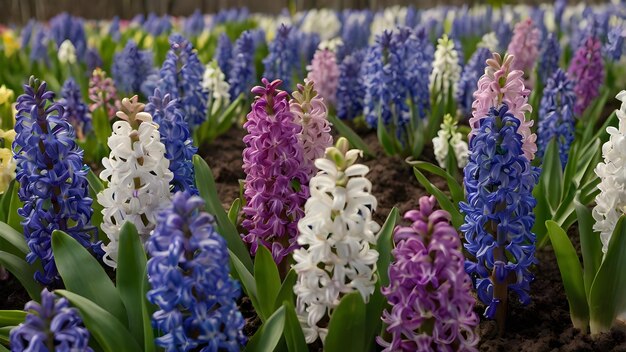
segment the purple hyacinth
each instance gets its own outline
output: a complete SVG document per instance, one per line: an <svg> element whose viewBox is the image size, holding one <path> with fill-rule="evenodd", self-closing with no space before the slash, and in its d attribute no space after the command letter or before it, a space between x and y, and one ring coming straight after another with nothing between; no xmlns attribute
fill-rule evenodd
<svg viewBox="0 0 626 352"><path fill-rule="evenodd" d="M474 100L473 94L476 90L478 81L484 72L486 60L491 57L491 53L489 49L485 48L477 48L470 58L469 62L465 66L456 90L457 94L456 98L460 109L465 116L471 114L472 108L472 104Z"/></svg>
<svg viewBox="0 0 626 352"><path fill-rule="evenodd" d="M574 111L576 115L580 116L584 111L599 94L599 90L604 80L604 63L602 58L601 43L596 37L588 37L582 46L576 50L575 56L572 59L568 72L569 77L574 81L574 89L577 99Z"/></svg>
<svg viewBox="0 0 626 352"><path fill-rule="evenodd" d="M539 63L537 73L541 81L545 84L549 78L551 78L559 66L559 62L561 54L561 50L557 35L554 33L549 33L542 43L539 58Z"/></svg>
<svg viewBox="0 0 626 352"><path fill-rule="evenodd" d="M92 113L99 108L103 108L109 119L113 119L120 108L120 103L117 97L117 91L112 79L106 76L105 72L99 68L98 68L93 71L89 81L89 98L92 103L89 105L89 109Z"/></svg>
<svg viewBox="0 0 626 352"><path fill-rule="evenodd" d="M252 33L249 31L244 31L237 40L234 45L232 57L232 65L230 70L228 82L230 86L230 95L233 100L237 98L241 94L246 94L250 89L256 80L256 73L254 63L255 45Z"/></svg>
<svg viewBox="0 0 626 352"><path fill-rule="evenodd" d="M218 65L225 76L225 80L228 81L231 68L231 62L233 55L233 46L230 39L226 33L223 33L219 36L215 53L215 57Z"/></svg>
<svg viewBox="0 0 626 352"><path fill-rule="evenodd" d="M281 24L277 31L276 36L269 46L269 54L263 61L265 69L264 75L268 80L281 79L287 89L291 89L291 77L299 67L299 57L297 47L298 42L296 37L298 33L292 27Z"/></svg>
<svg viewBox="0 0 626 352"><path fill-rule="evenodd" d="M342 119L351 120L362 113L365 94L365 88L363 83L362 70L362 65L365 54L364 48L346 56L344 58L339 66L339 75L336 96L336 104L337 116Z"/></svg>
<svg viewBox="0 0 626 352"><path fill-rule="evenodd" d="M148 76L156 72L153 66L153 60L152 53L147 50L139 50L135 42L130 40L121 52L115 54L112 66L112 76L118 89L124 93L136 93L140 91L142 85Z"/></svg>
<svg viewBox="0 0 626 352"><path fill-rule="evenodd" d="M63 118L69 122L74 128L76 135L79 140L84 140L86 134L92 130L92 126L91 115L87 106L83 101L80 88L73 78L70 78L65 81L61 91L61 98L58 103L64 107L64 113Z"/></svg>
<svg viewBox="0 0 626 352"><path fill-rule="evenodd" d="M24 310L28 313L24 322L10 331L10 343L12 351L93 351L88 345L90 336L89 332L84 326L81 318L76 309L70 306L67 298L59 298L47 289L43 289L41 293L41 304L34 301L26 303Z"/></svg>
<svg viewBox="0 0 626 352"><path fill-rule="evenodd" d="M244 219L241 226L247 231L242 237L251 247L251 253L255 254L259 242L271 250L274 260L279 263L298 247L296 240L298 220L304 215L303 206L309 194L308 187L308 176L305 168L303 147L299 142L298 135L301 131L302 127L296 123L294 114L291 112L287 93L276 88L282 83L279 79L272 82L263 77L263 86L255 86L251 92L257 95L244 127L249 132L243 139L246 146L243 152L243 168L246 174L244 193L246 204L243 208ZM299 187L294 187L293 181L299 182Z"/></svg>
<svg viewBox="0 0 626 352"><path fill-rule="evenodd" d="M53 101L54 93L46 89L48 85L31 77L29 84L24 86L25 92L18 98L15 130L16 136L13 145L14 156L17 166L17 179L20 185L18 196L24 204L17 212L23 219L24 235L30 251L26 257L27 262L34 263L37 259L41 260L43 272L37 271L34 279L45 285L52 284L60 280L51 247L52 231L59 230L66 232L85 247L91 247L99 254L100 243L91 244L91 232L97 238L97 229L90 223L93 210L86 177L88 168L83 164L83 152L76 144L74 130L64 116L63 106Z"/></svg>
<svg viewBox="0 0 626 352"><path fill-rule="evenodd" d="M529 267L535 263L535 234L531 232L534 222L533 209L536 203L531 191L538 181L539 169L531 166L522 149L522 137L518 131L521 122L509 112L506 104L502 104L498 109L492 107L487 116L481 119L469 146L470 152L469 161L464 170L464 183L467 195L467 202L460 202L460 209L465 215L465 223L459 228L465 235L465 247L470 256L465 263L465 270L472 278L480 300L487 306L485 316L491 319L495 318L503 330L506 315L509 291L516 292L522 305L530 303L529 288L533 277Z"/></svg>
<svg viewBox="0 0 626 352"><path fill-rule="evenodd" d="M406 351L477 351L476 347L479 337L474 331L479 321L473 310L475 300L470 293L471 281L463 266L465 259L461 250L461 241L456 230L450 223L451 216L446 210L434 210L437 203L434 196L419 198L419 210L408 211L403 218L411 222L411 226L397 226L394 231L395 248L391 251L394 259L389 268L389 286L380 289L392 307L383 312L382 319L387 327L387 333L392 336L390 342L380 337L376 339L383 348L385 352Z"/></svg>
<svg viewBox="0 0 626 352"><path fill-rule="evenodd" d="M246 341L243 329L245 322L236 304L240 291L239 283L229 276L229 256L225 240L215 231L216 225L213 216L203 211L204 202L199 196L193 196L186 192L178 192L173 196L172 203L159 213L156 226L146 245L150 259L147 264L148 276L151 288L147 294L148 300L157 306L158 310L152 315L153 325L163 334L155 340L157 345L169 351L239 351Z"/></svg>

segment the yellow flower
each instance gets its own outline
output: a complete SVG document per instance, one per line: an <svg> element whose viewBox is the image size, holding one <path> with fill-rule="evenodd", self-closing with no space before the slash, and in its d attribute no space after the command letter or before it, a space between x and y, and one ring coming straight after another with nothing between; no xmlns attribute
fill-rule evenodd
<svg viewBox="0 0 626 352"><path fill-rule="evenodd" d="M0 87L0 105L2 105L8 102L12 103L14 98L14 94L13 90L9 89L4 85L3 85L1 86Z"/></svg>
<svg viewBox="0 0 626 352"><path fill-rule="evenodd" d="M6 58L13 56L20 48L20 43L17 41L13 30L7 30L2 33L2 39Z"/></svg>
<svg viewBox="0 0 626 352"><path fill-rule="evenodd" d="M4 146L7 147L8 145L9 149L14 140L16 135L16 132L12 129L5 131L4 132L1 128L0 131L0 138L4 140Z"/></svg>
<svg viewBox="0 0 626 352"><path fill-rule="evenodd" d="M11 150L7 148L0 148L0 193L4 193L8 188L11 181L15 178L16 174L15 172L16 168L16 164L13 158Z"/></svg>

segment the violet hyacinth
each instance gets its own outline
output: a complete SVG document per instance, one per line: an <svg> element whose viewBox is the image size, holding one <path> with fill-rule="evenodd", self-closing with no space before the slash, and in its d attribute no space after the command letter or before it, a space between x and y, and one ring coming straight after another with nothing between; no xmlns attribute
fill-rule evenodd
<svg viewBox="0 0 626 352"><path fill-rule="evenodd" d="M577 97L574 113L579 117L584 111L599 94L599 90L604 80L604 63L602 58L601 43L596 37L590 36L584 42L577 50L570 64L567 76L575 82L574 91Z"/></svg>
<svg viewBox="0 0 626 352"><path fill-rule="evenodd" d="M308 74L307 78L315 82L315 86L321 97L323 97L326 102L334 105L336 100L336 95L339 77L339 68L337 64L335 53L329 50L317 50L311 62L311 65L307 66Z"/></svg>
<svg viewBox="0 0 626 352"><path fill-rule="evenodd" d="M83 102L80 88L72 77L65 81L60 94L62 98L58 101L64 108L64 113L63 118L72 124L76 133L76 137L80 140L84 140L86 134L92 130L92 125L91 116L87 105Z"/></svg>
<svg viewBox="0 0 626 352"><path fill-rule="evenodd" d="M379 336L376 341L383 347L385 352L406 351L477 351L476 346L480 337L474 331L479 321L473 310L475 300L470 293L471 285L470 278L464 269L464 256L461 250L461 241L455 228L450 224L451 216L446 210L434 209L437 203L434 196L419 198L419 210L408 211L403 218L411 222L411 226L397 226L394 231L394 239L395 247L392 251L393 260L389 267L389 285L380 289L392 307L383 312L382 319L391 337L390 342Z"/></svg>
<svg viewBox="0 0 626 352"><path fill-rule="evenodd" d="M512 63L510 67L514 70L524 71L526 79L525 84L528 86L532 86L532 72L539 55L540 36L540 32L536 27L530 18L516 24L514 29L513 36L506 52L516 58Z"/></svg>
<svg viewBox="0 0 626 352"><path fill-rule="evenodd" d="M466 261L465 268L472 278L480 300L487 306L484 316L497 319L500 330L504 330L509 291L515 292L522 304L530 303L529 288L533 277L529 267L535 263L535 234L531 232L534 222L533 209L536 203L532 193L533 186L538 182L539 169L531 166L529 160L524 156L522 136L519 131L521 125L519 119L513 115L505 103L496 108L492 107L487 116L480 120L480 126L474 130L475 135L470 141L470 152L469 161L464 170L464 182L468 202L460 202L460 209L465 215L465 222L460 229L465 235L465 247L470 256Z"/></svg>
<svg viewBox="0 0 626 352"><path fill-rule="evenodd" d="M90 223L93 210L86 177L87 169L83 163L83 152L78 146L75 140L74 130L65 118L63 106L53 101L54 93L47 90L47 84L31 77L29 84L24 86L25 92L18 98L15 130L17 134L13 144L14 157L17 164L17 179L20 185L18 196L24 204L17 212L23 219L24 235L30 251L26 257L27 262L34 263L37 259L41 260L43 272L36 271L35 280L45 285L53 284L60 279L55 263L51 245L52 231L59 230L66 232L86 248L93 247L96 252L100 244L91 244L91 233L97 239L97 229Z"/></svg>
<svg viewBox="0 0 626 352"><path fill-rule="evenodd" d="M89 332L84 326L81 318L76 308L70 307L68 300L64 296L60 298L46 289L41 291L41 304L35 301L29 301L24 308L27 313L25 321L10 331L10 343L12 351L82 351L89 352L93 351L88 345L90 336Z"/></svg>
<svg viewBox="0 0 626 352"><path fill-rule="evenodd" d="M120 107L120 103L117 97L117 91L112 79L106 76L106 72L97 67L93 72L89 82L89 98L92 103L89 106L89 111L93 113L97 108L103 108L110 120L115 116L116 112Z"/></svg>
<svg viewBox="0 0 626 352"><path fill-rule="evenodd" d="M299 67L299 60L297 47L298 41L295 39L297 34L293 27L283 24L281 24L277 31L274 39L269 45L269 54L263 61L265 69L264 75L268 80L281 79L287 89L291 88L291 79L293 74Z"/></svg>
<svg viewBox="0 0 626 352"><path fill-rule="evenodd" d="M350 120L361 114L363 110L365 92L365 88L363 82L363 77L361 73L362 65L365 54L365 50L358 50L353 53L348 55L344 58L339 66L339 74L336 95L336 104L337 116L342 119L346 119Z"/></svg>
<svg viewBox="0 0 626 352"><path fill-rule="evenodd" d="M243 330L245 322L235 302L241 294L239 284L229 276L229 256L225 240L216 231L216 225L213 216L203 211L205 201L184 191L174 194L171 204L158 213L157 225L147 243L147 252L151 257L147 264L148 275L151 288L147 294L148 300L159 308L152 316L153 324L163 334L156 338L156 344L170 351L240 351L246 340Z"/></svg>
<svg viewBox="0 0 626 352"><path fill-rule="evenodd" d="M236 99L241 94L246 94L256 79L256 73L254 65L254 58L255 46L253 36L250 31L244 31L237 40L234 45L232 57L232 66L228 75L228 82L230 86L230 95L232 99Z"/></svg>
<svg viewBox="0 0 626 352"><path fill-rule="evenodd" d="M134 41L129 40L124 48L121 52L115 54L112 66L112 75L117 88L124 93L135 93L140 91L142 83L146 80L148 76L155 73L153 65L153 60L152 53L147 50L140 50Z"/></svg>
<svg viewBox="0 0 626 352"><path fill-rule="evenodd" d="M251 253L255 255L259 241L271 251L274 259L278 264L297 247L297 222L304 215L303 206L309 194L308 187L308 176L304 161L304 152L298 136L303 127L296 123L294 114L291 112L287 93L276 88L282 83L279 79L272 82L263 77L262 82L265 86L255 86L251 92L257 95L244 127L249 132L243 139L246 146L243 152L243 168L246 174L244 193L246 204L243 208L244 219L241 226L247 231L242 237L251 247ZM299 191L292 185L294 181L299 183Z"/></svg>

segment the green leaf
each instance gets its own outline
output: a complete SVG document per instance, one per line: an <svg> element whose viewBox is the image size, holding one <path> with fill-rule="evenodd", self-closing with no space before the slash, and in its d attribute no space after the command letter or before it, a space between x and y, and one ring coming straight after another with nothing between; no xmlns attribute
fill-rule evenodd
<svg viewBox="0 0 626 352"><path fill-rule="evenodd" d="M577 200L574 201L578 222L578 230L580 238L580 244L583 261L583 273L586 296L589 297L591 286L599 268L602 260L602 245L599 234L593 231L594 220L590 209Z"/></svg>
<svg viewBox="0 0 626 352"><path fill-rule="evenodd" d="M20 257L24 257L29 251L24 235L7 224L3 222L0 222L0 248L5 251Z"/></svg>
<svg viewBox="0 0 626 352"><path fill-rule="evenodd" d="M6 252L0 250L0 265L5 267L10 272L11 272L27 291L31 299L39 301L42 287L33 279L36 271L39 266L35 266L28 264L25 260L10 253Z"/></svg>
<svg viewBox="0 0 626 352"><path fill-rule="evenodd" d="M583 271L575 249L564 230L554 221L548 220L546 223L547 230L553 247L561 275L567 298L569 302L570 312L570 317L575 328L586 331L589 321L589 312L583 279Z"/></svg>
<svg viewBox="0 0 626 352"><path fill-rule="evenodd" d="M114 316L123 323L127 323L127 315L121 298L117 290L98 261L82 246L73 238L64 232L55 230L52 235L52 248L58 270L67 290L84 297L101 307Z"/></svg>
<svg viewBox="0 0 626 352"><path fill-rule="evenodd" d="M553 138L548 145L546 153L543 160L542 169L539 181L541 190L541 196L545 196L554 214L558 206L561 199L562 191L562 183L563 179L562 168L560 160L558 146L556 143L556 139Z"/></svg>
<svg viewBox="0 0 626 352"><path fill-rule="evenodd" d="M354 132L351 128L342 121L333 115L329 114L328 119L341 136L347 138L351 145L358 149L363 151L365 155L373 157L374 155L369 148L366 143L362 140L360 136Z"/></svg>
<svg viewBox="0 0 626 352"><path fill-rule="evenodd" d="M13 193L11 197L9 210L7 222L12 228L21 233L23 232L23 227L21 223L22 217L18 213L18 209L22 207L23 203L19 199L18 192L19 188L17 183L13 190Z"/></svg>
<svg viewBox="0 0 626 352"><path fill-rule="evenodd" d="M144 305L147 305L145 292L147 276L145 276L147 263L146 254L135 226L130 222L125 222L121 229L119 240L118 266L116 272L116 282L119 295L126 309L129 328L134 337L136 342L140 344L144 344L144 322L151 319L145 315Z"/></svg>
<svg viewBox="0 0 626 352"><path fill-rule="evenodd" d="M259 329L249 341L244 351L259 352L274 351L282 336L285 325L285 308L281 306L281 307L273 313Z"/></svg>
<svg viewBox="0 0 626 352"><path fill-rule="evenodd" d="M136 342L132 335L121 322L98 304L78 294L65 290L55 290L55 293L67 298L71 302L72 306L76 307L79 311L85 326L104 351L127 352L132 352L141 351L141 347Z"/></svg>
<svg viewBox="0 0 626 352"><path fill-rule="evenodd" d="M455 178L458 173L458 165L456 157L454 151L454 149L451 144L450 144L448 148L448 152L445 159L445 165L447 173L452 177Z"/></svg>
<svg viewBox="0 0 626 352"><path fill-rule="evenodd" d="M15 327L13 326L8 326L4 327L0 327L0 343L2 343L9 344L10 341L9 340L10 331Z"/></svg>
<svg viewBox="0 0 626 352"><path fill-rule="evenodd" d="M398 210L395 206L389 214L378 235L376 247L379 254L377 262L377 269L382 286L386 286L389 284L388 267L391 261L391 254L393 246L393 241L392 239L393 231L397 222L398 214Z"/></svg>
<svg viewBox="0 0 626 352"><path fill-rule="evenodd" d="M230 221L222 206L217 194L215 181L211 170L208 165L197 153L193 158L196 185L201 196L205 201L205 205L208 211L216 216L217 223L219 232L225 239L229 248L244 265L247 270L251 273L253 269L252 259L235 226Z"/></svg>
<svg viewBox="0 0 626 352"><path fill-rule="evenodd" d="M259 302L261 305L261 311L257 313L265 320L274 312L274 305L280 289L281 283L278 269L272 257L272 255L265 246L258 244L254 266L254 276L256 284Z"/></svg>
<svg viewBox="0 0 626 352"><path fill-rule="evenodd" d="M359 292L352 292L342 298L337 308L333 312L328 327L328 333L324 344L326 352L363 352L365 349L365 344L364 333L365 329L366 307Z"/></svg>
<svg viewBox="0 0 626 352"><path fill-rule="evenodd" d="M463 188L456 179L443 169L438 166L428 162L422 161L406 161L411 165L420 169L444 178L446 180L452 199L454 203L458 203L465 200L465 197Z"/></svg>
<svg viewBox="0 0 626 352"><path fill-rule="evenodd" d="M10 182L8 189L2 194L2 199L0 205L0 220L3 222L8 222L8 216L10 209L11 201L17 181L15 179Z"/></svg>
<svg viewBox="0 0 626 352"><path fill-rule="evenodd" d="M0 352L10 352L8 349L1 344L0 345Z"/></svg>
<svg viewBox="0 0 626 352"><path fill-rule="evenodd" d="M20 324L25 320L27 313L22 310L0 310L0 327L11 326L16 326Z"/></svg>
<svg viewBox="0 0 626 352"><path fill-rule="evenodd" d="M626 275L626 226L624 226L626 215L623 215L618 222L609 242L608 249L592 284L589 297L590 313L590 325L592 334L609 331L617 315L622 312L626 306Z"/></svg>
<svg viewBox="0 0 626 352"><path fill-rule="evenodd" d="M380 143L384 150L387 155L394 155L395 153L394 141L387 131L385 126L382 120L382 116L379 115L378 119L377 132L377 136Z"/></svg>
<svg viewBox="0 0 626 352"><path fill-rule="evenodd" d="M419 183L426 189L428 193L435 196L440 206L451 214L453 226L458 229L464 222L464 218L456 205L440 190L435 186L419 171L417 167L414 167L414 173Z"/></svg>
<svg viewBox="0 0 626 352"><path fill-rule="evenodd" d="M256 283L254 278L250 272L246 269L237 256L235 256L229 249L229 255L231 263L237 277L242 284L245 291L247 295L250 299L256 312L261 312L261 307L258 300L258 296Z"/></svg>
<svg viewBox="0 0 626 352"><path fill-rule="evenodd" d="M285 311L285 322L284 335L287 346L289 352L306 352L309 350L307 345L305 339L302 329L295 310L293 303L289 301L285 301L283 304Z"/></svg>
<svg viewBox="0 0 626 352"><path fill-rule="evenodd" d="M230 127L235 121L236 114L235 113L244 99L244 94L240 94L224 111L218 118L218 124L216 129L217 135L213 136L214 137L227 131Z"/></svg>
<svg viewBox="0 0 626 352"><path fill-rule="evenodd" d="M241 209L242 205L241 199L240 198L236 198L233 202L230 208L228 213L228 217L230 221L233 225L237 226L238 215Z"/></svg>
<svg viewBox="0 0 626 352"><path fill-rule="evenodd" d="M379 276L379 279L376 283L374 293L370 296L369 301L366 305L366 314L364 336L366 343L366 351L372 351L375 344L375 339L380 331L382 325L381 316L384 308L387 304L387 299L381 294L381 281Z"/></svg>
<svg viewBox="0 0 626 352"><path fill-rule="evenodd" d="M274 304L274 309L278 309L284 302L288 302L292 303L294 300L294 295L293 288L297 280L297 276L296 272L292 269L290 269L286 276L281 285Z"/></svg>
<svg viewBox="0 0 626 352"><path fill-rule="evenodd" d="M103 221L103 217L102 212L103 208L97 200L97 194L104 190L104 186L100 179L93 173L93 170L89 169L87 174L87 178L89 186L90 196L93 200L92 205L93 210L92 219L92 223L99 228ZM105 245L109 240L107 236L102 236L103 241L105 241Z"/></svg>

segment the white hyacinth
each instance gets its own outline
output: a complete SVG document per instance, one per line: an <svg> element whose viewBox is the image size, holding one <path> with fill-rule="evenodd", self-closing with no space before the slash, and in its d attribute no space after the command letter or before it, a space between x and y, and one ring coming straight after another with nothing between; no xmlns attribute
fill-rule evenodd
<svg viewBox="0 0 626 352"><path fill-rule="evenodd" d="M306 12L300 28L301 31L307 33L318 33L321 40L327 40L336 37L341 29L341 22L335 11L327 8L323 8L319 9L312 9Z"/></svg>
<svg viewBox="0 0 626 352"><path fill-rule="evenodd" d="M458 54L454 43L445 33L438 41L433 64L433 69L430 76L430 90L437 89L437 90L441 89L442 94L447 94L448 90L452 87L452 96L456 96L456 82L460 80L461 71Z"/></svg>
<svg viewBox="0 0 626 352"><path fill-rule="evenodd" d="M394 30L398 27L401 27L405 25L406 18L408 11L406 7L395 5L387 7L384 11L376 13L372 22L371 26L370 37L369 39L370 43L374 43L376 39L376 36L382 33L386 30Z"/></svg>
<svg viewBox="0 0 626 352"><path fill-rule="evenodd" d="M74 64L77 60L76 55L76 51L75 47L71 41L68 39L63 41L60 46L58 50L58 58L60 63L65 64Z"/></svg>
<svg viewBox="0 0 626 352"><path fill-rule="evenodd" d="M495 33L496 32L490 32L483 35L480 41L477 45L478 48L487 48L489 51L494 52L498 52L499 42L499 41Z"/></svg>
<svg viewBox="0 0 626 352"><path fill-rule="evenodd" d="M366 303L374 291L377 278L375 274L378 252L370 246L375 244L380 227L372 218L372 212L376 209L377 200L371 193L372 184L365 176L369 170L367 166L354 163L362 152L358 150L348 150L348 141L344 138L340 138L335 147L331 147L326 150L326 157L315 160L315 164L320 171L310 181L310 196L305 205L305 215L298 223L299 234L298 243L302 247L294 252L295 265L293 267L298 276L294 289L297 298L296 309L307 343L313 343L318 337L324 342L328 328L318 325L324 317L328 317L344 295L358 290Z"/></svg>
<svg viewBox="0 0 626 352"><path fill-rule="evenodd" d="M343 41L340 37L336 37L336 38L329 39L327 40L321 41L317 48L320 50L328 50L334 52L336 52L337 48L338 48L343 45Z"/></svg>
<svg viewBox="0 0 626 352"><path fill-rule="evenodd" d="M216 60L212 60L209 64L206 65L203 77L202 86L203 90L208 91L211 97L213 111L230 103L230 95L229 91L230 87L229 83L225 80L225 76L218 65Z"/></svg>
<svg viewBox="0 0 626 352"><path fill-rule="evenodd" d="M138 103L138 97L122 99L122 109L116 113L121 120L113 123L113 132L108 141L108 145L111 150L109 157L102 160L104 168L99 177L108 183L108 187L97 195L97 200L103 207L103 221L101 228L111 241L103 247L105 254L103 261L114 269L117 265L118 245L120 230L125 221L129 221L135 225L142 240L146 240L156 223L155 217L158 209L168 204L170 199L169 183L174 176L169 169L169 161L165 156L165 146L161 142L157 124L152 121L152 117L148 112L143 112L144 104Z"/></svg>
<svg viewBox="0 0 626 352"><path fill-rule="evenodd" d="M611 138L603 145L602 150L604 161L599 163L595 170L601 181L597 188L601 191L596 197L596 205L593 210L592 215L596 222L593 227L595 231L599 232L603 246L603 252L606 253L611 236L620 217L626 213L626 91L623 90L615 97L622 102L621 109L616 111L619 122L618 128L610 126L606 129Z"/></svg>
<svg viewBox="0 0 626 352"><path fill-rule="evenodd" d="M457 124L453 117L449 114L445 114L443 122L437 136L433 138L432 142L433 142L434 153L438 163L442 168L446 168L446 159L448 155L449 147L452 146L457 162L458 168L463 168L467 164L469 155L468 144L462 138L462 134L457 131Z"/></svg>

